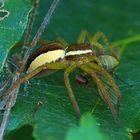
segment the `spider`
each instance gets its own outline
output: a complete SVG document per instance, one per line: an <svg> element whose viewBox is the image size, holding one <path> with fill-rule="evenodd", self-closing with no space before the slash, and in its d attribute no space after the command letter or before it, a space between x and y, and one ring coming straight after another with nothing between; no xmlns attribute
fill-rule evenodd
<svg viewBox="0 0 140 140"><path fill-rule="evenodd" d="M58 70L63 70L64 72L64 82L67 89L68 94L70 98L75 111L78 117L82 116L81 115L79 107L76 100L70 83L69 76L76 68L78 68L83 72L89 75L92 79L98 88L99 94L103 100L107 103L115 119L115 121L118 117L119 113L120 103L121 93L118 87L112 77L109 73L110 70L115 68L119 63L119 61L114 57L110 55L106 54L104 54L104 49L102 45L98 43L98 39L99 40L101 36L107 47L110 48L107 43L107 39L105 37L103 33L99 32L93 36L89 38L89 34L84 31L80 33L77 43L72 45L68 45L64 40L60 39L59 38L59 42L44 43L43 46L31 54L27 62L26 70L27 74L23 77L16 81L13 86L4 93L0 98L2 98L10 93L10 91L14 90L18 85L35 76L47 74L51 72L51 73ZM107 83L109 84L113 94L113 98L115 96L117 102L115 104L112 100L110 93L106 88ZM103 80L107 80L106 84L103 83ZM86 38L88 38L88 42L86 42Z"/></svg>

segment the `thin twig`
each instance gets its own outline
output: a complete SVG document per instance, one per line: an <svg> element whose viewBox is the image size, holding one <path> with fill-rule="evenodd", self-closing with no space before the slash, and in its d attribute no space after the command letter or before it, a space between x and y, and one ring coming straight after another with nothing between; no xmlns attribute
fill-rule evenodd
<svg viewBox="0 0 140 140"><path fill-rule="evenodd" d="M0 87L0 95L2 95L7 89L12 82L13 80L13 78L9 77L9 80L4 83L2 87L1 89ZM0 110L4 110L5 107L9 98L9 96L4 97L1 101L0 99Z"/></svg>
<svg viewBox="0 0 140 140"><path fill-rule="evenodd" d="M23 46L23 47L26 46L27 43L29 46L29 42L31 34L32 27L35 19L36 10L38 6L39 0L34 0L34 2L31 14L29 18L29 23L28 23L26 32L24 41Z"/></svg>
<svg viewBox="0 0 140 140"><path fill-rule="evenodd" d="M17 95L18 91L17 89L17 92L16 92L11 95L10 96L8 101L7 102L6 108L4 114L0 129L0 140L2 140L4 135L4 132L6 128L10 113L13 106L13 102L17 101L16 100Z"/></svg>
<svg viewBox="0 0 140 140"><path fill-rule="evenodd" d="M60 0L54 0L51 5L51 6L48 11L42 23L35 36L33 39L32 44L31 42L31 47L37 46L36 45L37 43L42 35L42 34L46 28L49 23L53 13L54 13L54 12L59 1Z"/></svg>
<svg viewBox="0 0 140 140"><path fill-rule="evenodd" d="M20 86L21 85L17 86L15 90L13 90L9 97L8 101L7 102L4 114L3 119L1 123L0 132L0 140L2 140L4 135L5 128L6 128L9 117L11 110L11 109L14 105L16 101L17 96ZM18 78L16 75L13 79L13 83L12 81L13 84Z"/></svg>
<svg viewBox="0 0 140 140"><path fill-rule="evenodd" d="M20 66L19 71L18 69L20 75L21 75L23 70L24 70L25 65L24 64L26 63L24 59L27 52L29 48L29 45L28 47L26 46L30 44L29 43L31 35L31 30L33 25L34 19L35 21L35 16L39 1L40 0L34 0L34 2L31 14L29 20L29 22L28 22L25 36L22 48L22 58L23 58L20 63Z"/></svg>
<svg viewBox="0 0 140 140"><path fill-rule="evenodd" d="M3 94L2 96L0 96L0 99L1 99L7 95L9 95L14 90L14 88L16 88L16 86L20 85L22 82L29 79L27 79L28 77L29 76L30 79L32 77L38 73L39 72L43 69L46 68L44 66L46 66L44 65L33 71L35 71L26 75L25 78L21 78L16 80L17 80L9 90L6 91L6 93ZM21 73L23 71L17 72L19 74L19 78L21 76L22 73ZM16 82L21 81L19 83L16 83ZM47 66L50 64L47 64ZM28 52L29 53L29 51ZM24 80L22 81L22 80ZM55 1L55 0L54 0ZM58 1L58 0L57 1ZM54 8L54 7L53 7ZM51 8L50 9L51 9ZM54 9L53 9L54 10ZM50 10L49 10L50 11ZM49 12L50 13L50 12ZM49 15L50 15L50 14ZM46 19L46 18L45 18ZM48 20L47 20L48 21ZM47 24L46 24L47 25ZM44 27L44 26L43 26ZM24 59L25 60L25 59ZM27 61L27 60L26 60ZM15 86L14 86L15 85Z"/></svg>
<svg viewBox="0 0 140 140"><path fill-rule="evenodd" d="M2 122L1 121L0 132L0 140L4 139L3 138L4 132L6 128L8 120L11 110L14 105L15 104L18 92L19 92L20 84L14 89L16 90L12 90L10 94L8 95L10 96L8 96L3 99L5 103L4 103L6 106ZM31 17L27 26L27 29L24 42L24 47L25 45L25 44L29 44L29 42L31 30L35 16L35 12L37 8L38 2L38 0L34 0L34 5L32 10ZM20 71L19 73L15 73L15 77L14 75L12 79L12 84L10 85L14 86L13 85L18 78L19 80L19 78L22 73L24 66L23 69L21 64ZM23 46L23 58L24 56L24 52L25 54L26 50Z"/></svg>
<svg viewBox="0 0 140 140"><path fill-rule="evenodd" d="M31 45L24 54L20 69L15 75L13 79L12 85L13 85L15 81L19 79L22 74L26 63L29 57L32 50L36 45L41 36L48 24L54 11L55 10L57 5L59 1L60 0L54 0L51 5L51 7L50 7L48 12L45 17L41 25L32 42ZM11 109L15 103L16 102L16 98L19 91L20 85L20 84L13 90L12 90L10 94L9 99L7 102L6 107L0 129L0 140L4 139L3 138L4 133L8 120L11 110ZM27 29L26 39L25 39L26 41L24 43L28 42L28 39L27 38L30 37L31 27L32 27L32 23L31 24L30 21ZM33 7L33 14L34 12L33 16L34 18L35 12ZM31 19L32 22L33 22L34 19ZM37 7L36 5L34 6ZM34 1L36 2L38 1ZM36 4L38 3L34 3Z"/></svg>
<svg viewBox="0 0 140 140"><path fill-rule="evenodd" d="M26 63L29 57L32 50L36 45L42 35L42 34L47 27L47 25L48 25L53 13L54 13L55 10L57 5L58 5L59 0L53 0L53 1L44 19L41 25L36 34L31 43L31 45L27 50L24 55L24 56L21 67L19 71L21 74L22 69L23 70Z"/></svg>

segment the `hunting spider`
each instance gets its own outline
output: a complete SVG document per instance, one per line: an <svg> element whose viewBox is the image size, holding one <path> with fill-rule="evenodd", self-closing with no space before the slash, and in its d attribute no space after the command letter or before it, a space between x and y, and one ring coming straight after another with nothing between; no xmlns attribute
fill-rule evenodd
<svg viewBox="0 0 140 140"><path fill-rule="evenodd" d="M119 62L116 57L110 54L106 54L105 50L109 50L112 51L107 40L107 39L103 33L99 32L97 32L94 36L90 36L86 31L82 31L80 35L76 44L72 45L68 45L63 39L59 39L59 43L58 41L50 43L45 43L41 45L43 46L31 54L27 62L26 70L27 74L23 77L22 77L14 83L14 84L2 97L7 95L15 88L20 84L33 77L41 74L48 73L58 70L64 70L64 80L67 91L77 115L79 118L81 115L80 110L76 100L70 83L69 76L76 68L78 68L83 72L89 75L92 79L96 85L99 92L99 94L103 100L107 103L116 121L116 118L117 120L119 114L120 102L121 94L119 89L115 82L110 74L110 71L113 71L115 67L119 64ZM99 43L98 42L101 37L103 41L107 47L108 48L103 48L103 46Z"/></svg>

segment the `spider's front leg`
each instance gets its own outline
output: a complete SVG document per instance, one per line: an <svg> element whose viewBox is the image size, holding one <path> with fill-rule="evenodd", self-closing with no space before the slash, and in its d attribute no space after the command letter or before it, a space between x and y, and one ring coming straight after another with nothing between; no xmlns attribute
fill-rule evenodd
<svg viewBox="0 0 140 140"><path fill-rule="evenodd" d="M71 74L76 67L75 65L72 65L68 67L64 72L64 80L68 93L68 94L70 98L76 113L79 118L80 118L81 115L80 110L74 95L73 92L70 82L69 78L70 72Z"/></svg>
<svg viewBox="0 0 140 140"><path fill-rule="evenodd" d="M67 41L60 37L57 37L56 41L62 44L65 49L69 47L69 45Z"/></svg>
<svg viewBox="0 0 140 140"><path fill-rule="evenodd" d="M92 77L93 81L95 81L96 84L99 89L101 90L100 95L106 102L108 105L113 115L115 120L117 121L118 117L118 114L113 104L113 103L110 98L108 94L108 92L105 88L100 78L96 73L98 72L101 73L102 69L100 67L94 65L92 68L90 65L91 64L87 64L85 65L81 65L80 68L87 73ZM99 68L97 70L96 66L97 67Z"/></svg>
<svg viewBox="0 0 140 140"><path fill-rule="evenodd" d="M103 73L107 78L111 85L114 90L117 97L117 114L119 117L120 109L120 105L121 97L121 93L118 87L112 77L108 72L104 71L103 72Z"/></svg>
<svg viewBox="0 0 140 140"><path fill-rule="evenodd" d="M101 93L105 99L106 103L107 103L114 117L115 121L119 122L118 121L118 115L117 111L116 111L112 101L111 100L108 94L108 92L105 88L102 82L98 76L97 77L96 73L92 74L91 72L91 76L96 83L98 87L101 91L100 95Z"/></svg>
<svg viewBox="0 0 140 140"><path fill-rule="evenodd" d="M80 34L77 41L78 44L82 44L86 43L86 38L87 40L93 48L94 51L97 47L99 54L104 54L104 50L103 47L99 42L98 44L99 37L100 39L99 32L98 32L93 36L92 36L85 30L82 30L80 33Z"/></svg>
<svg viewBox="0 0 140 140"><path fill-rule="evenodd" d="M117 98L117 114L119 117L120 108L121 94L120 90L119 89L119 88L110 74L103 68L102 69L100 72L100 73L103 78L103 75L106 79L107 80L109 81L110 85L113 89L115 91L114 94L116 94ZM95 68L95 64L89 63L90 67L93 69Z"/></svg>
<svg viewBox="0 0 140 140"><path fill-rule="evenodd" d="M110 55L111 55L118 59L119 57L119 52L115 49L117 48L114 48L110 42L109 42L107 37L104 33L99 31L100 32L98 32L93 36L89 38L89 39L90 44L94 47L94 46L98 46L97 47L99 51L99 55L101 55L105 54L104 50L108 51ZM106 48L105 48L99 43L98 42L100 38L101 38Z"/></svg>
<svg viewBox="0 0 140 140"><path fill-rule="evenodd" d="M100 31L98 32L93 36L90 37L89 40L91 44L91 45L95 46L93 45L97 46L96 45L98 46L99 44L99 48L100 46L102 50L103 49L102 44L101 46L98 42L100 38L101 38L103 42L109 50L112 50L112 47L109 42L106 36L103 32Z"/></svg>
<svg viewBox="0 0 140 140"><path fill-rule="evenodd" d="M86 36L88 39L89 34L86 30L82 30L79 35L79 36L77 40L77 44L84 44L86 40Z"/></svg>

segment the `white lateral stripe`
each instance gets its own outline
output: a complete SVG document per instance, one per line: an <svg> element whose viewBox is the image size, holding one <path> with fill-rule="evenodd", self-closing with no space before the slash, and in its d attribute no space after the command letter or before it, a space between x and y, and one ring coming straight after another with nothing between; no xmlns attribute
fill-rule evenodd
<svg viewBox="0 0 140 140"><path fill-rule="evenodd" d="M65 51L61 49L57 50L51 51L41 54L33 60L28 69L27 72L28 73L32 72L34 70L40 66L42 66L44 64L54 62L58 60L59 59L63 59L65 55Z"/></svg>
<svg viewBox="0 0 140 140"><path fill-rule="evenodd" d="M92 50L79 50L75 51L71 51L66 53L66 56L79 55L83 54L92 53Z"/></svg>

